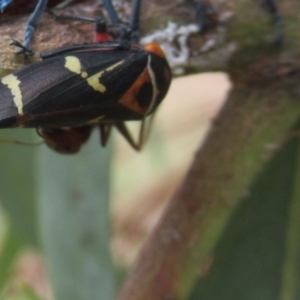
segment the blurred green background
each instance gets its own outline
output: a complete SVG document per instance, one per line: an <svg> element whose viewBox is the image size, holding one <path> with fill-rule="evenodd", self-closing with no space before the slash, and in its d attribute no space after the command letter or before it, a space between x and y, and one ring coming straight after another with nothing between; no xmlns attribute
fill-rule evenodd
<svg viewBox="0 0 300 300"><path fill-rule="evenodd" d="M130 268L141 246L157 222L168 200L178 186L187 169L192 157L207 129L211 118L215 115L225 98L230 86L227 77L220 72L186 77L174 80L170 92L157 113L154 127L148 143L141 153L134 152L123 138L114 133L108 147L102 148L99 142L99 133L95 130L91 139L76 155L66 155L56 154L45 145L35 146L28 146L6 143L1 144L0 192L1 206L0 229L1 233L0 278L3 299L24 299L22 297L48 299L51 294L45 268L46 263L51 278L60 282L66 279L68 272L75 273L86 268L86 275L75 276L70 284L70 290L88 287L90 278L96 274L98 278L106 277L95 293L107 289L107 295L113 295L116 291L117 280L114 270L116 265L119 270ZM1 139L34 142L40 141L34 130L26 129L1 130ZM94 268L94 264L103 265L105 276ZM136 124L132 121L130 125L134 131ZM46 254L47 260L41 259ZM218 89L211 88L217 84ZM108 300L111 296L103 297Z"/></svg>

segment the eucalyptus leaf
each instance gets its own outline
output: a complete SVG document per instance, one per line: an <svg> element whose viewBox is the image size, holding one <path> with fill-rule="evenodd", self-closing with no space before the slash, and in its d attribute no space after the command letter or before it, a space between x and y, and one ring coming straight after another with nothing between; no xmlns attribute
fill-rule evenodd
<svg viewBox="0 0 300 300"><path fill-rule="evenodd" d="M35 143L36 141L34 130L26 129L9 129L0 131L0 158L0 199L2 207L12 221L11 224L15 227L22 238L27 242L36 246L37 246L36 227L35 194L35 160L37 148L41 147L13 144L12 141L19 141L27 143ZM1 143L2 140L8 140L8 143Z"/></svg>
<svg viewBox="0 0 300 300"><path fill-rule="evenodd" d="M300 255L299 222L300 218L299 193L299 158L300 151L298 139L291 139L274 157L264 168L257 177L230 221L212 259L212 264L207 273L200 277L189 300L197 300L233 300L237 299L250 300L288 300L295 300L300 298L299 282L300 278Z"/></svg>
<svg viewBox="0 0 300 300"><path fill-rule="evenodd" d="M66 300L113 299L115 292L115 277L110 250L109 199L110 148L101 148L99 144L99 136L94 134L91 140L75 155L65 155L57 154L45 147L42 148L39 157L38 174L38 193L39 205L38 209L40 220L40 235L46 259L55 296L57 300Z"/></svg>
<svg viewBox="0 0 300 300"><path fill-rule="evenodd" d="M16 233L13 229L14 228L9 228L6 233L3 242L1 243L0 260L0 297L1 299L1 294L5 285L10 277L11 273L11 269L14 264L16 257L19 253L22 248L23 244L20 240L20 239Z"/></svg>

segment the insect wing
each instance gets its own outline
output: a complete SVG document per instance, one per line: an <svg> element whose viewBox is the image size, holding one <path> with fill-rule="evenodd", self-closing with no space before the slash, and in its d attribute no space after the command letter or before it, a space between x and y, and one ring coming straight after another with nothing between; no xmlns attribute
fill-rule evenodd
<svg viewBox="0 0 300 300"><path fill-rule="evenodd" d="M142 118L141 113L131 109L131 104L123 105L118 102L140 76L146 67L149 59L149 52L129 50L125 51L94 51L78 52L56 56L31 65L3 78L0 84L0 128L17 126L32 127L51 127L74 126L96 122L101 120L110 121L119 121Z"/></svg>

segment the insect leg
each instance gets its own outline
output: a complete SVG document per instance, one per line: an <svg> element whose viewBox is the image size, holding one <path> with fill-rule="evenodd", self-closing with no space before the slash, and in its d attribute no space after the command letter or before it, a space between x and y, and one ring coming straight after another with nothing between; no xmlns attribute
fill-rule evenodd
<svg viewBox="0 0 300 300"><path fill-rule="evenodd" d="M115 127L121 134L125 139L131 146L133 148L138 151L141 150L140 144L139 141L134 141L132 134L129 129L126 125L125 122L115 122L117 123L113 123L113 124Z"/></svg>
<svg viewBox="0 0 300 300"><path fill-rule="evenodd" d="M50 15L56 20L64 20L79 21L89 23L96 23L97 21L97 19L89 17L78 16L76 15L71 15L57 14L52 11L53 10L48 9L46 12Z"/></svg>
<svg viewBox="0 0 300 300"><path fill-rule="evenodd" d="M125 122L118 122L112 123L115 127L123 136L127 141L135 150L140 151L146 143L150 134L155 114L154 112L148 119L144 118L145 119L141 120L138 138L135 142L132 134L129 129L126 125Z"/></svg>
<svg viewBox="0 0 300 300"><path fill-rule="evenodd" d="M35 30L43 12L45 11L47 4L48 0L39 0L35 8L28 21L27 26L24 33L24 47L28 49L31 43L33 36L33 34ZM26 52L24 53L24 49L22 49L17 53L19 54L26 54Z"/></svg>
<svg viewBox="0 0 300 300"><path fill-rule="evenodd" d="M201 32L205 31L211 27L212 25L210 19L209 21L208 12L209 8L210 10L210 6L208 3L200 1L194 0L190 0L190 2L195 12L196 16L196 21L199 27L199 32Z"/></svg>
<svg viewBox="0 0 300 300"><path fill-rule="evenodd" d="M17 140L5 139L0 139L0 143L12 144L16 145L27 146L39 146L45 143L43 142L45 141L35 142L37 143L31 142L33 143L29 142L25 142Z"/></svg>
<svg viewBox="0 0 300 300"><path fill-rule="evenodd" d="M131 36L131 42L134 43L138 43L139 37L139 30L140 16L141 4L141 0L132 0L132 9L131 28L132 31Z"/></svg>
<svg viewBox="0 0 300 300"><path fill-rule="evenodd" d="M276 35L275 36L271 42L277 45L281 45L282 44L284 39L284 35L283 20L281 15L274 1L272 0L263 0L262 5L263 3L263 8L269 13L277 29Z"/></svg>
<svg viewBox="0 0 300 300"><path fill-rule="evenodd" d="M43 12L45 11L47 4L48 0L38 0L38 2L35 8L28 21L26 28L24 32L24 43L23 45L20 43L14 40L11 44L21 49L16 53L18 54L22 54L26 56L31 55L33 55L33 51L30 50L29 47L31 43L33 36L33 34L35 30Z"/></svg>
<svg viewBox="0 0 300 300"><path fill-rule="evenodd" d="M11 3L11 0L0 0L0 8L1 14L7 6Z"/></svg>
<svg viewBox="0 0 300 300"><path fill-rule="evenodd" d="M103 0L103 3L109 15L110 21L111 19L112 24L116 25L121 23L119 18L117 14L111 1L112 0Z"/></svg>
<svg viewBox="0 0 300 300"><path fill-rule="evenodd" d="M17 52L15 53L19 54L22 54L26 56L30 56L33 55L33 51L26 47L18 41L13 39L12 40L10 44L8 45L13 46L14 46L18 48L19 48L21 49Z"/></svg>
<svg viewBox="0 0 300 300"><path fill-rule="evenodd" d="M100 124L99 126L100 130L100 134L101 144L103 147L106 145L108 140L110 136L111 131L113 124L109 123L110 124Z"/></svg>

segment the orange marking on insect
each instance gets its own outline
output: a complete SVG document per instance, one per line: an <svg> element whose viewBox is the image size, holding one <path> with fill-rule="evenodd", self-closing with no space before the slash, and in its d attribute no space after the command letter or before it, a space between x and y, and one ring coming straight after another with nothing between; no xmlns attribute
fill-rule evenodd
<svg viewBox="0 0 300 300"><path fill-rule="evenodd" d="M136 98L141 88L145 83L150 82L152 85L151 80L151 78L147 69L146 67L144 70L129 89L126 92L119 101L119 103L127 107L132 110L141 114L145 114L147 111L148 107L142 107L140 106L137 98Z"/></svg>
<svg viewBox="0 0 300 300"><path fill-rule="evenodd" d="M153 42L151 43L149 43L144 46L144 50L148 51L149 52L157 55L163 58L165 58L165 55L163 51L159 45Z"/></svg>

